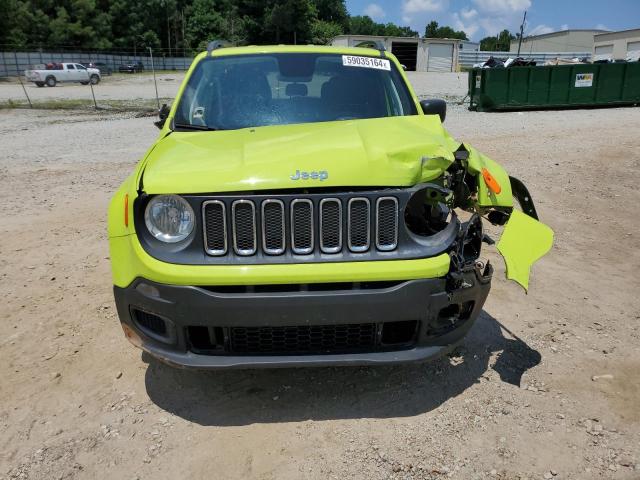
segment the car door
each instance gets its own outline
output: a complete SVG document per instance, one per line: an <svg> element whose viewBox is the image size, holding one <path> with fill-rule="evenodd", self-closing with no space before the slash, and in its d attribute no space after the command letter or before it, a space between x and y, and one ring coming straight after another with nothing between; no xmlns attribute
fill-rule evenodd
<svg viewBox="0 0 640 480"><path fill-rule="evenodd" d="M75 64L77 75L78 80L81 81L89 81L89 75L87 70L86 67L80 64Z"/></svg>
<svg viewBox="0 0 640 480"><path fill-rule="evenodd" d="M55 77L58 82L63 82L68 80L69 78L69 72L67 68L67 64L58 64L59 66L58 68L56 64L54 64L54 68L51 70L51 74Z"/></svg>
<svg viewBox="0 0 640 480"><path fill-rule="evenodd" d="M65 81L78 81L77 72L74 64L64 64L65 68L66 76Z"/></svg>

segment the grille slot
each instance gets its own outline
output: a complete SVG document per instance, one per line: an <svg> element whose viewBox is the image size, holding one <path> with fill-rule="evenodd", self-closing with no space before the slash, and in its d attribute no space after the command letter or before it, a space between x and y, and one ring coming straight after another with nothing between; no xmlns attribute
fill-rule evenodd
<svg viewBox="0 0 640 480"><path fill-rule="evenodd" d="M226 215L226 209L224 203L218 200L213 200L204 203L203 208L205 247L207 253L216 256L227 254L227 238Z"/></svg>
<svg viewBox="0 0 640 480"><path fill-rule="evenodd" d="M362 197L350 199L348 203L348 241L349 249L354 252L363 252L368 250L370 246L370 202L368 198Z"/></svg>
<svg viewBox="0 0 640 480"><path fill-rule="evenodd" d="M397 247L398 231L398 200L394 197L382 197L377 199L376 204L376 249L383 251L389 251L393 250Z"/></svg>
<svg viewBox="0 0 640 480"><path fill-rule="evenodd" d="M292 249L295 254L310 254L313 250L314 242L313 219L313 203L307 199L296 199L291 202L291 233Z"/></svg>
<svg viewBox="0 0 640 480"><path fill-rule="evenodd" d="M362 324L317 325L267 327L229 327L230 343L230 352L241 354L284 354L307 353L329 353L364 350L375 348L377 341L377 325L373 323L366 323Z"/></svg>
<svg viewBox="0 0 640 480"><path fill-rule="evenodd" d="M342 205L339 199L333 198L321 200L320 205L320 247L323 253L338 253L342 248Z"/></svg>
<svg viewBox="0 0 640 480"><path fill-rule="evenodd" d="M269 199L262 202L262 231L263 249L265 253L272 255L279 255L285 252L285 211L284 204L281 200L273 199Z"/></svg>
<svg viewBox="0 0 640 480"><path fill-rule="evenodd" d="M233 225L233 240L235 253L242 256L247 256L255 254L256 250L256 223L255 206L253 202L248 200L237 200L232 203Z"/></svg>

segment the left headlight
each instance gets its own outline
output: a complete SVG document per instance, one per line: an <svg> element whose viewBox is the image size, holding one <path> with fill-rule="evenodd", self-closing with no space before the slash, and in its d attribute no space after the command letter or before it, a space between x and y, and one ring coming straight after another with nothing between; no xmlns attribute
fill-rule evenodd
<svg viewBox="0 0 640 480"><path fill-rule="evenodd" d="M193 230L195 225L195 217L194 212L188 202L181 197L176 195L160 195L151 199L146 207L144 216L147 229L156 239L166 243L176 243L181 241L188 237Z"/></svg>

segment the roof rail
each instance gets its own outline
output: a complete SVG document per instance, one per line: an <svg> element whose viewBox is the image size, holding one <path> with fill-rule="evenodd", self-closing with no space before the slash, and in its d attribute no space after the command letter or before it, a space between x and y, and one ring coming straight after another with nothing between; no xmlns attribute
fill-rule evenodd
<svg viewBox="0 0 640 480"><path fill-rule="evenodd" d="M356 45L355 44L356 47L367 48L372 48L377 49L384 57L384 53L386 50L386 48L383 41L379 40L364 40Z"/></svg>
<svg viewBox="0 0 640 480"><path fill-rule="evenodd" d="M223 40L219 40L217 39L208 43L207 48L207 54L210 56L214 50L227 46L227 42Z"/></svg>

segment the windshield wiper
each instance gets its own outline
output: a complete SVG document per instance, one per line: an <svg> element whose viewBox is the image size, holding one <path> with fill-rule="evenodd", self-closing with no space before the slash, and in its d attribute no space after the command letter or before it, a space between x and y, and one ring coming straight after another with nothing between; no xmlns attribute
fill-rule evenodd
<svg viewBox="0 0 640 480"><path fill-rule="evenodd" d="M219 129L214 127L210 127L205 125L183 124L176 123L175 122L174 127L178 129L192 130L205 131L212 131L221 130Z"/></svg>

